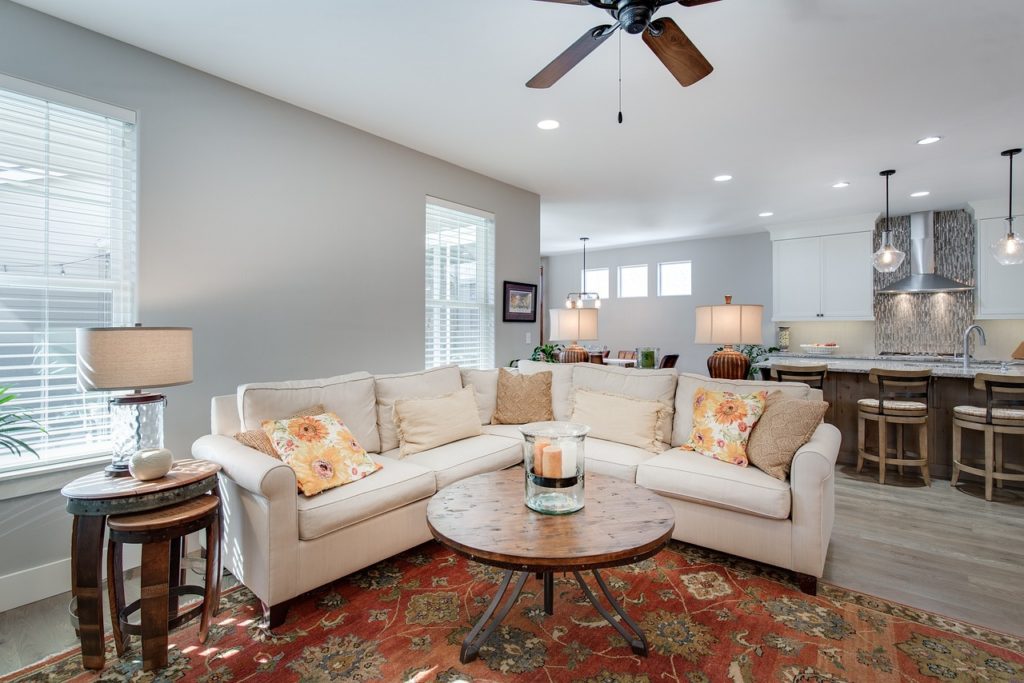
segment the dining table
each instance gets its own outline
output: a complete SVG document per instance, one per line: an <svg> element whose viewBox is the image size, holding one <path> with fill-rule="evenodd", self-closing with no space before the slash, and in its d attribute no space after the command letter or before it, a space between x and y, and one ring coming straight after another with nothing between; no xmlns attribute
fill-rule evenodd
<svg viewBox="0 0 1024 683"><path fill-rule="evenodd" d="M604 363L608 365L614 365L622 367L636 367L637 362L636 359L624 358L605 358Z"/></svg>

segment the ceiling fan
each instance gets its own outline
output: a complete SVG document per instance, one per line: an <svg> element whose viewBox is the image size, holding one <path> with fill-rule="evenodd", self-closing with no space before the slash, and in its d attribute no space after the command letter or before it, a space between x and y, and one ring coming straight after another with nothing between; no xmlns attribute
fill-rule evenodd
<svg viewBox="0 0 1024 683"><path fill-rule="evenodd" d="M617 23L601 25L590 30L526 83L529 88L549 88L579 63L620 28L631 34L642 33L644 41L683 87L690 86L713 72L713 67L693 43L670 17L654 19L655 13L663 6L675 3L677 0L541 0L562 4L592 6L607 11ZM718 0L678 0L678 4L690 7L710 3Z"/></svg>

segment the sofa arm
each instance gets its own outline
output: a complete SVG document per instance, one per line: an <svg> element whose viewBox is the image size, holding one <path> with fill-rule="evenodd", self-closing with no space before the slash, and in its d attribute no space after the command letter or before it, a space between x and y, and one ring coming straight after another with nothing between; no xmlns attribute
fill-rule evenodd
<svg viewBox="0 0 1024 683"><path fill-rule="evenodd" d="M281 498L287 496L294 501L296 495L297 485L294 471L283 462L242 444L231 437L211 434L200 438L192 445L192 453L194 457L214 462L220 465L224 474L242 488L265 498Z"/></svg>
<svg viewBox="0 0 1024 683"><path fill-rule="evenodd" d="M834 425L824 423L819 425L809 441L797 451L792 464L790 475L792 504L793 540L793 567L795 571L821 578L833 526L835 510L834 495L834 472L842 435Z"/></svg>

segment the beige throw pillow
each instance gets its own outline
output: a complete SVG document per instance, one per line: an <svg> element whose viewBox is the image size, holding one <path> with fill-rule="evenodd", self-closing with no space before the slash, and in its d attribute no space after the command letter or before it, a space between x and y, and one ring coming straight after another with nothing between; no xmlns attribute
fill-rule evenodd
<svg viewBox="0 0 1024 683"><path fill-rule="evenodd" d="M434 398L421 398L399 399L395 401L393 415L399 439L401 458L482 433L474 391L472 387L466 387L451 394Z"/></svg>
<svg viewBox="0 0 1024 683"><path fill-rule="evenodd" d="M552 372L539 372L529 375L512 373L501 367L498 376L496 406L492 419L492 424L522 424L541 421L549 421L554 419L552 408Z"/></svg>
<svg viewBox="0 0 1024 683"><path fill-rule="evenodd" d="M236 433L233 438L240 443L279 460L280 456L266 432L261 428ZM311 417L327 412L323 405L318 404L289 415L283 419L289 419L301 417Z"/></svg>
<svg viewBox="0 0 1024 683"><path fill-rule="evenodd" d="M669 446L659 438L665 420L670 419L671 411L662 401L640 399L619 395L577 389L574 393L571 421L590 426L589 436L633 446L656 453L664 452Z"/></svg>
<svg viewBox="0 0 1024 683"><path fill-rule="evenodd" d="M779 391L775 391L768 395L764 412L752 430L747 446L748 462L777 479L786 480L793 459L798 449L808 442L820 423L829 406L828 402L790 398Z"/></svg>

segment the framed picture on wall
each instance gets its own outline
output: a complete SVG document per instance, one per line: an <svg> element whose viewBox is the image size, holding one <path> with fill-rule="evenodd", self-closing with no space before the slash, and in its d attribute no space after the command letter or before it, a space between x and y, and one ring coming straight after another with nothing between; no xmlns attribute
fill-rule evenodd
<svg viewBox="0 0 1024 683"><path fill-rule="evenodd" d="M503 308L503 322L525 322L532 323L536 322L537 312L537 285L506 281L504 285Z"/></svg>

